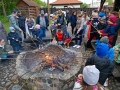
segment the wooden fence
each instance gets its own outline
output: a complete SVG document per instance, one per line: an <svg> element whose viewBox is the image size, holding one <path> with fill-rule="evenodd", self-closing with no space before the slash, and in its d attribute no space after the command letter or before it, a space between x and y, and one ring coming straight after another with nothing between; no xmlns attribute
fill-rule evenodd
<svg viewBox="0 0 120 90"><path fill-rule="evenodd" d="M50 8L50 12L51 14L59 10L63 10L64 11L69 10L69 11L71 15L73 11L77 11L78 12L82 10L83 11L85 11L89 14L87 15L91 15L93 9L94 10L98 8ZM48 9L46 8L42 8L39 10L44 10L46 14L47 12L48 14Z"/></svg>
<svg viewBox="0 0 120 90"><path fill-rule="evenodd" d="M96 8L50 8L50 12L51 14L59 10L63 10L64 11L69 10L69 11L71 15L73 11L77 11L78 12L82 10L82 11L86 11L88 15L91 15L92 14L92 10L98 9ZM48 9L46 8L41 8L40 11L41 9L45 11L45 13L48 13ZM111 10L112 12L113 8L114 7L106 7L105 10L107 8Z"/></svg>

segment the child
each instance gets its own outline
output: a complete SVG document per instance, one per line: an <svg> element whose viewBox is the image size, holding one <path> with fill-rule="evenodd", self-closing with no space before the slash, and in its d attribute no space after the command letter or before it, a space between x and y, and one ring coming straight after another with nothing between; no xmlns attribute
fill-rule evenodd
<svg viewBox="0 0 120 90"><path fill-rule="evenodd" d="M0 56L1 62L5 60L3 59L7 59L10 58L11 55L9 54L13 54L13 50L9 50L9 49L5 43L4 39L0 39Z"/></svg>
<svg viewBox="0 0 120 90"><path fill-rule="evenodd" d="M10 45L12 46L15 53L15 54L19 54L19 51L24 49L23 48L21 45L22 40L21 39L18 34L17 32L16 34L14 27L9 27L10 31L10 33L9 33L7 38L8 38L9 41L10 39Z"/></svg>
<svg viewBox="0 0 120 90"><path fill-rule="evenodd" d="M64 45L68 46L66 47L69 48L69 43L71 42L71 38L68 32L65 34L65 38Z"/></svg>
<svg viewBox="0 0 120 90"><path fill-rule="evenodd" d="M25 25L26 27L26 33L31 36L35 37L34 24L34 19L33 19L29 17L26 19Z"/></svg>
<svg viewBox="0 0 120 90"><path fill-rule="evenodd" d="M96 65L91 65L93 66L88 66L84 67L83 71L83 75L81 74L78 75L78 78L76 82L75 83L73 90L104 90L104 88L98 83L100 71L94 66Z"/></svg>
<svg viewBox="0 0 120 90"><path fill-rule="evenodd" d="M114 64L110 62L109 58L107 57L108 51L108 45L104 43L101 43L97 45L96 50L96 52L97 50L96 55L93 56L87 60L85 65L87 66L88 65L95 65L96 67L100 72L100 75L99 82L102 86L104 84L109 75L111 75L113 70L114 70Z"/></svg>
<svg viewBox="0 0 120 90"><path fill-rule="evenodd" d="M36 31L35 33L36 35L39 47L39 49L42 49L43 48L43 44L42 46L43 42L42 40L43 34L43 33L41 29L40 30L40 25L37 24L35 27Z"/></svg>
<svg viewBox="0 0 120 90"><path fill-rule="evenodd" d="M64 43L64 34L62 30L60 29L59 29L56 34L56 40L58 44L59 45L63 45Z"/></svg>
<svg viewBox="0 0 120 90"><path fill-rule="evenodd" d="M52 36L53 37L55 37L56 32L57 28L56 26L55 26L57 21L54 15L52 18L52 24L50 28Z"/></svg>
<svg viewBox="0 0 120 90"><path fill-rule="evenodd" d="M107 36L105 36L101 38L99 42L95 43L98 45L99 43L103 43L107 44L109 49L108 50L107 58L108 57L111 63L112 62L114 61L114 50L110 44L109 45L109 40ZM97 52L97 51L96 50L96 52ZM96 53L95 52L95 54L96 54Z"/></svg>

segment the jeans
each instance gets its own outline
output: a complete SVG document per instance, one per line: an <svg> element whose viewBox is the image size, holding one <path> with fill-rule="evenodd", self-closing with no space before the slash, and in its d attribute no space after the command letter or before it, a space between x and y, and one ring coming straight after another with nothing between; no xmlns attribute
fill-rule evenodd
<svg viewBox="0 0 120 90"><path fill-rule="evenodd" d="M26 39L26 32L25 27L20 27L22 30L24 35L24 39Z"/></svg>
<svg viewBox="0 0 120 90"><path fill-rule="evenodd" d="M77 45L81 45L82 41L83 34L82 36L83 32L83 28L79 33L75 35L75 44ZM78 41L78 40L80 40L79 44ZM77 29L76 32L78 31Z"/></svg>
<svg viewBox="0 0 120 90"><path fill-rule="evenodd" d="M8 59L12 57L12 55L3 55L1 58L1 62L3 62Z"/></svg>
<svg viewBox="0 0 120 90"><path fill-rule="evenodd" d="M83 28L83 33L85 37L85 33L86 31L87 25L84 25Z"/></svg>
<svg viewBox="0 0 120 90"><path fill-rule="evenodd" d="M64 43L64 41L57 41L58 45L63 45Z"/></svg>
<svg viewBox="0 0 120 90"><path fill-rule="evenodd" d="M35 38L35 30L33 29L29 29L30 35L34 36L32 37Z"/></svg>
<svg viewBox="0 0 120 90"><path fill-rule="evenodd" d="M46 37L46 27L41 27L42 32L43 30L43 35L41 36Z"/></svg>

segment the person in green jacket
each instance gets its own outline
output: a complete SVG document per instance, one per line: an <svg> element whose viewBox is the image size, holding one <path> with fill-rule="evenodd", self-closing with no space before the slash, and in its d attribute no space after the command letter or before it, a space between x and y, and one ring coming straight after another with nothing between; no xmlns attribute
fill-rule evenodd
<svg viewBox="0 0 120 90"><path fill-rule="evenodd" d="M120 63L120 43L113 47L113 49L115 50L115 53L117 53L115 54L115 61L116 63ZM117 54L117 55L116 55Z"/></svg>
<svg viewBox="0 0 120 90"><path fill-rule="evenodd" d="M4 39L0 39L0 58L3 62L3 60L9 58L10 54L13 54L13 50L8 50L10 49L6 46L8 45L5 45L5 43Z"/></svg>

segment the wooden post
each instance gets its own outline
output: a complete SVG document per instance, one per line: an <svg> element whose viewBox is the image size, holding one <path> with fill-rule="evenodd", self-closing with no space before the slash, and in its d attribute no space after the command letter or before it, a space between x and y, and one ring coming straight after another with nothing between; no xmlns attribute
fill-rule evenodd
<svg viewBox="0 0 120 90"><path fill-rule="evenodd" d="M48 12L48 20L50 20L50 9L49 0L47 0Z"/></svg>

